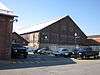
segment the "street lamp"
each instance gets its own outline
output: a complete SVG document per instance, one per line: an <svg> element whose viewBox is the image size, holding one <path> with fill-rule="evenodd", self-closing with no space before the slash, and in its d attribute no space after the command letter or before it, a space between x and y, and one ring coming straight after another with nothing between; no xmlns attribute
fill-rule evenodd
<svg viewBox="0 0 100 75"><path fill-rule="evenodd" d="M11 18L10 22L15 22L13 21L17 22L18 22L18 19L15 19L13 20Z"/></svg>
<svg viewBox="0 0 100 75"><path fill-rule="evenodd" d="M77 37L77 33L74 34L75 40L75 49L77 45L77 39L76 41Z"/></svg>
<svg viewBox="0 0 100 75"><path fill-rule="evenodd" d="M45 35L44 39L48 39L47 35L46 37Z"/></svg>

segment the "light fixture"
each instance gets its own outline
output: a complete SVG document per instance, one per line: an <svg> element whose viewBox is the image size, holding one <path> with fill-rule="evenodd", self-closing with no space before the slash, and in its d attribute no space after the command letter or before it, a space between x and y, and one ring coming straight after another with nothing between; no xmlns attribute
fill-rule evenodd
<svg viewBox="0 0 100 75"><path fill-rule="evenodd" d="M75 33L74 36L77 37L77 33Z"/></svg>
<svg viewBox="0 0 100 75"><path fill-rule="evenodd" d="M15 22L13 21L18 22L18 19L14 19L12 20L11 18L10 22Z"/></svg>

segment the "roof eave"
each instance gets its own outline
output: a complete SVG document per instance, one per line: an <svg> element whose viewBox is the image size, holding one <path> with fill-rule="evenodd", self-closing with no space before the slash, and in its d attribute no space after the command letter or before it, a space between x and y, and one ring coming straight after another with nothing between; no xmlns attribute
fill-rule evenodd
<svg viewBox="0 0 100 75"><path fill-rule="evenodd" d="M33 33L41 31L42 30L36 30L38 31L33 31L20 34L21 35L23 35Z"/></svg>
<svg viewBox="0 0 100 75"><path fill-rule="evenodd" d="M8 14L0 13L0 15L4 15L14 17L19 17L14 14Z"/></svg>

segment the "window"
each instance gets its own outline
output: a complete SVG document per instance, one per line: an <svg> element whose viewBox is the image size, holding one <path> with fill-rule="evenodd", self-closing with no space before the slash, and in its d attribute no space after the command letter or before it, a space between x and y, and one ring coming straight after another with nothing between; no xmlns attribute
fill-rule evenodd
<svg viewBox="0 0 100 75"><path fill-rule="evenodd" d="M61 30L64 32L68 31L67 30L67 26L66 25L62 25L61 29L62 28Z"/></svg>
<svg viewBox="0 0 100 75"><path fill-rule="evenodd" d="M67 49L62 49L62 51L67 51Z"/></svg>
<svg viewBox="0 0 100 75"><path fill-rule="evenodd" d="M42 39L44 40L48 40L48 34L46 33L42 33Z"/></svg>

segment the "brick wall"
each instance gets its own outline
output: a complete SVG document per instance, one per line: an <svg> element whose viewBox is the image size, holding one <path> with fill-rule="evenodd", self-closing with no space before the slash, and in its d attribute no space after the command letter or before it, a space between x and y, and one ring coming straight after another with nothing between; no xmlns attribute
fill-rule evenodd
<svg viewBox="0 0 100 75"><path fill-rule="evenodd" d="M11 39L12 31L13 23L9 22L11 21L9 20L14 18L9 16L0 15L0 59L10 59L11 53L11 48L10 50L11 43Z"/></svg>
<svg viewBox="0 0 100 75"><path fill-rule="evenodd" d="M76 41L78 45L82 45L82 40L88 38L86 36L81 30L74 22L71 18L67 17L65 18L64 18L52 24L45 28L40 31L40 43L47 43L52 44L67 45L75 45L75 35L73 34L77 33L77 37L79 38L76 38Z"/></svg>

